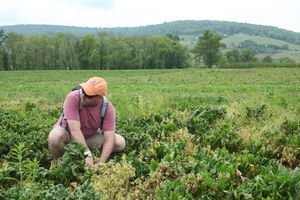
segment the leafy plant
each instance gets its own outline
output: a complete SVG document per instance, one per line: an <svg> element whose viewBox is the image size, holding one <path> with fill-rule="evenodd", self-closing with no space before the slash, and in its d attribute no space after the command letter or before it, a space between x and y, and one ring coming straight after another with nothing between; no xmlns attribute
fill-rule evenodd
<svg viewBox="0 0 300 200"><path fill-rule="evenodd" d="M84 166L85 158L83 154L83 147L84 146L79 143L75 142L71 142L71 143L65 146L65 152L63 156L59 161L58 159L57 165L52 168L51 168L45 172L44 177L51 180L58 184L62 184L66 186L70 184L72 182L78 180L82 175L83 177L84 170Z"/></svg>
<svg viewBox="0 0 300 200"><path fill-rule="evenodd" d="M242 140L237 134L233 127L228 123L226 123L218 126L213 130L204 135L203 140L208 144L214 149L219 148L225 148L229 151L232 152L236 152L242 149Z"/></svg>
<svg viewBox="0 0 300 200"><path fill-rule="evenodd" d="M131 180L135 175L135 170L130 163L127 162L124 157L120 163L116 163L113 161L98 166L98 168L94 169L95 171L94 175L91 178L95 191L97 191L100 195L102 199L120 199L126 197L127 194L131 185Z"/></svg>
<svg viewBox="0 0 300 200"><path fill-rule="evenodd" d="M157 191L157 199L170 200L186 200L193 199L192 195L191 195L187 189L185 184L179 179L177 179L173 181L168 180L164 182L163 187L163 188Z"/></svg>
<svg viewBox="0 0 300 200"><path fill-rule="evenodd" d="M223 108L219 109L215 108L203 107L199 107L193 112L193 116L191 118L187 123L187 127L189 131L190 132L199 136L203 135L209 131L217 120L222 119L224 118L226 114L226 110Z"/></svg>
<svg viewBox="0 0 300 200"><path fill-rule="evenodd" d="M16 173L16 177L20 180L20 184L22 184L24 180L33 181L40 175L40 170L38 161L35 159L32 161L27 158L29 154L29 150L25 145L24 143L17 144L10 152L8 156L11 160L12 161L8 164L14 169Z"/></svg>
<svg viewBox="0 0 300 200"><path fill-rule="evenodd" d="M286 119L282 124L281 127L282 131L283 129L284 134L289 135L300 134L300 121L291 121Z"/></svg>
<svg viewBox="0 0 300 200"><path fill-rule="evenodd" d="M247 106L246 107L246 118L247 120L256 119L254 120L258 121L264 118L266 113L267 108L268 108L266 104L263 104L255 108L251 108Z"/></svg>

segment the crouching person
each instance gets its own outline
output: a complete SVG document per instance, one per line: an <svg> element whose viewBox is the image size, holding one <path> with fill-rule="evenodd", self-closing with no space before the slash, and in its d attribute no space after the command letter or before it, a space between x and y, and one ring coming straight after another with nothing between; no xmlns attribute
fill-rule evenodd
<svg viewBox="0 0 300 200"><path fill-rule="evenodd" d="M125 139L120 135L115 133L116 121L115 109L111 102L104 96L107 90L107 85L104 79L99 77L91 77L88 81L83 83L77 88L68 94L64 102L63 113L49 134L48 139L48 145L50 153L53 155L54 159L57 159L64 154L64 146L71 141L75 141L80 143L85 147L84 155L86 156L85 163L86 167L92 167L97 164L106 162L113 152L120 152L124 150L125 146ZM91 147L102 148L100 159L98 163L95 163L93 156L89 148Z"/></svg>

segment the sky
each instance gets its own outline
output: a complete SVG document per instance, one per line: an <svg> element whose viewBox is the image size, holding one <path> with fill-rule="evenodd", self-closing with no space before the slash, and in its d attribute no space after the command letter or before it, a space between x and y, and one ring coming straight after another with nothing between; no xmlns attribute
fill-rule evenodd
<svg viewBox="0 0 300 200"><path fill-rule="evenodd" d="M0 0L0 26L6 25L27 24L44 24L73 26L90 27L130 27L143 26L157 24L179 20L211 20L230 21L278 27L296 32L300 32L300 0L198 0Z"/></svg>

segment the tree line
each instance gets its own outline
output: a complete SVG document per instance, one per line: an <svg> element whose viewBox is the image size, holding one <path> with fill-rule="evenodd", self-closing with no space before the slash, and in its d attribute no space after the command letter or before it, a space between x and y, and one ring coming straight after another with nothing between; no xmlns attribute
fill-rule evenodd
<svg viewBox="0 0 300 200"><path fill-rule="evenodd" d="M24 36L20 34L13 32L6 34L0 30L0 70L45 70L60 69L64 70L85 69L110 70L115 69L139 69L184 68L189 67L193 64L203 64L211 69L213 66L222 67L250 67L249 63L258 62L256 55L255 48L253 48L234 49L227 51L220 51L226 48L225 44L221 43L222 37L216 33L207 30L199 37L195 46L190 49L182 44L178 36L170 34L163 36L116 36L103 31L96 34L90 34L83 36L76 36L70 33L57 33L53 36L47 35ZM280 59L280 65L289 66L296 66L296 62L288 58ZM270 56L266 56L262 61L269 64L273 61Z"/></svg>
<svg viewBox="0 0 300 200"><path fill-rule="evenodd" d="M39 35L27 37L13 32L6 34L2 30L0 33L0 70L53 69L145 69L149 68L153 69L164 68L180 68L189 67L190 55L189 50L180 43L179 37L171 35L150 37L142 36L135 36L117 37L104 32L96 34L92 34L79 37L69 33L58 33L54 36L46 35Z"/></svg>

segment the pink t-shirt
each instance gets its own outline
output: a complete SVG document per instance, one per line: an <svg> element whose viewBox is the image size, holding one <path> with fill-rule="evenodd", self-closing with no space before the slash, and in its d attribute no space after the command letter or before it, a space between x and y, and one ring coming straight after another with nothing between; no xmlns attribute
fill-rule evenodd
<svg viewBox="0 0 300 200"><path fill-rule="evenodd" d="M69 93L66 98L64 104L64 109L63 114L60 118L58 122L60 125L67 128L67 120L73 120L80 121L81 125L81 130L85 138L87 138L95 134L98 128L100 128L101 118L100 120L100 115L102 103L102 99L100 96L98 105L93 107L87 106L83 106L82 109L79 109L80 101L79 97L80 95L78 90ZM103 123L103 131L115 131L115 125L116 119L115 110L113 106L109 100L108 102L106 112Z"/></svg>

